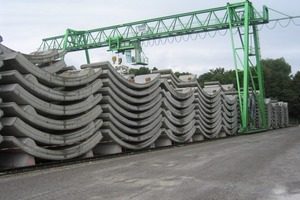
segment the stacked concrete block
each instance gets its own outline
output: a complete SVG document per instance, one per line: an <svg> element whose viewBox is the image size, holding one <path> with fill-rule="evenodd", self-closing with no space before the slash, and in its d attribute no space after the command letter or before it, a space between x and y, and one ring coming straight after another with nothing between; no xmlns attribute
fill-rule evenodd
<svg viewBox="0 0 300 200"><path fill-rule="evenodd" d="M99 103L103 96L98 92L102 86L102 82L98 78L102 72L101 69L88 69L77 71L66 71L57 73L66 67L64 61L57 60L64 52L53 51L32 55L24 55L18 52L15 52L1 45L1 50L2 66L0 69L0 74L2 78L0 81L0 96L2 100L0 107L3 111L3 116L0 120L3 126L0 132L4 139L0 145L0 165L3 167L15 167L34 164L35 158L49 160L63 160L78 157L90 152L99 142L102 138L102 134L99 130L102 124L102 120L97 118L102 114L102 109Z"/></svg>
<svg viewBox="0 0 300 200"><path fill-rule="evenodd" d="M66 66L65 62L59 58L65 55L64 51L51 50L46 52L38 52L28 55L22 54L0 45L0 98L2 99L0 115L0 121L3 127L0 131L0 167L4 168L33 165L37 162L48 160L60 160L89 157L98 154L103 155L121 153L128 150L136 150L148 148L156 148L181 143L185 143L234 135L238 132L239 122L239 110L237 96L232 84L222 85L218 82L212 82L206 83L204 89L199 86L195 75L185 75L177 78L171 70L160 70L154 71L150 74L137 76L129 75L121 76L109 62L104 62L82 65L80 71L71 66ZM279 128L287 125L288 119L287 105L283 103L276 103L276 107L269 101L270 124L275 123L273 113L276 113L276 123Z"/></svg>
<svg viewBox="0 0 300 200"><path fill-rule="evenodd" d="M266 99L266 110L268 122L268 128L271 129L276 129L286 127L289 125L288 105L288 103L284 102L279 102L276 100Z"/></svg>

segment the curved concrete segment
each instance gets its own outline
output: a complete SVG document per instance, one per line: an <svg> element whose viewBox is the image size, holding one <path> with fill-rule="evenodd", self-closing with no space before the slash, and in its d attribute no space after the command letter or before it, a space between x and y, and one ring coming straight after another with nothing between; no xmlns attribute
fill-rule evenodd
<svg viewBox="0 0 300 200"><path fill-rule="evenodd" d="M3 136L15 136L19 138L28 137L39 143L47 144L68 145L76 143L86 139L91 136L100 128L102 124L102 120L97 120L92 122L86 126L82 128L75 131L71 131L55 132L55 134L39 130L27 124L19 118L11 117L13 118L2 118L1 121L4 127L2 132Z"/></svg>
<svg viewBox="0 0 300 200"><path fill-rule="evenodd" d="M47 101L42 100L28 92L22 87L18 84L11 84L9 85L0 85L0 92L2 99L6 102L15 102L20 105L30 105L41 112L53 115L74 115L79 114L88 110L95 106L95 105L101 101L102 95L100 94L92 95L85 99L81 101L74 103L66 105L60 105L52 103L48 103Z"/></svg>
<svg viewBox="0 0 300 200"><path fill-rule="evenodd" d="M0 84L12 84L16 83L20 85L29 92L35 96L45 100L62 101L75 101L83 99L92 95L98 91L103 85L100 79L96 79L87 85L84 85L78 89L68 90L60 90L57 88L51 88L46 86L39 83L36 77L31 74L22 75L18 71L14 70L0 72L1 76L2 74L2 79L0 79Z"/></svg>
<svg viewBox="0 0 300 200"><path fill-rule="evenodd" d="M48 160L64 160L74 158L82 155L88 152L92 149L99 143L102 138L102 135L100 131L98 131L90 137L79 144L74 145L70 146L66 146L65 148L61 148L61 146L58 146L56 150L48 149L41 146L38 146L32 139L28 139L25 143L23 138L19 139L13 136L4 136L3 144L4 143L9 143L11 144L7 144L11 147L16 147L27 153L36 157Z"/></svg>
<svg viewBox="0 0 300 200"><path fill-rule="evenodd" d="M53 62L58 59L62 57L66 54L66 52L65 50L61 50L51 49L52 50L44 51L40 52L38 51L28 54L23 54L28 60L34 64L38 64L38 65L46 63Z"/></svg>
<svg viewBox="0 0 300 200"><path fill-rule="evenodd" d="M94 69L88 68L83 70L73 71L67 71L63 73L58 75L52 74L36 66L28 60L20 53L13 52L5 56L4 61L4 65L0 69L0 71L14 70L15 69L22 74L31 74L35 76L39 81L47 85L52 86L56 86L73 87L89 83L99 77L103 70L99 69ZM64 65L66 64L62 61L57 62Z"/></svg>
<svg viewBox="0 0 300 200"><path fill-rule="evenodd" d="M96 106L80 115L76 116L73 116L69 118L61 119L53 119L42 115L36 112L36 111L31 105L20 106L13 102L5 103L0 104L0 108L5 112L5 117L18 117L27 123L35 127L52 130L63 130L67 131L68 130L77 129L90 123L96 119L102 112L100 105Z"/></svg>

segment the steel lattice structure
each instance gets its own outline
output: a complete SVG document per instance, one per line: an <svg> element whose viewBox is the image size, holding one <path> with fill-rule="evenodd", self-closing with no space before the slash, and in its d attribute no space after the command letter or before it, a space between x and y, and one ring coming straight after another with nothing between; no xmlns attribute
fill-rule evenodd
<svg viewBox="0 0 300 200"><path fill-rule="evenodd" d="M192 34L212 31L225 30L230 30L236 75L240 108L241 122L240 131L245 132L263 130L267 128L267 123L265 113L264 98L265 100L262 72L260 62L260 52L258 32L256 26L260 24L264 24L269 22L268 8L264 6L261 13L254 8L251 2L247 1L239 3L227 4L226 6L202 10L140 21L84 31L79 31L67 29L65 34L53 37L43 39L42 43L39 49L41 51L49 49L63 49L68 52L84 50L86 54L87 63L90 63L88 49L104 47L108 47L110 51L123 52L134 49L136 64L146 64L141 58L142 49L141 42L151 40ZM255 99L259 106L259 112L261 120L258 124L252 119L250 114L251 110L249 103L249 88L253 88L251 94Z"/></svg>

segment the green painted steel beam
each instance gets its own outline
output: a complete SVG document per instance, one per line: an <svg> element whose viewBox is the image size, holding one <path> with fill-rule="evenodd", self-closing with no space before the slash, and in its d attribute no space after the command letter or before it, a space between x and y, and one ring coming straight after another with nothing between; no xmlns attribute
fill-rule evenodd
<svg viewBox="0 0 300 200"><path fill-rule="evenodd" d="M130 23L83 31L77 31L69 29L67 30L65 35L60 35L55 37L51 37L43 39L39 49L41 51L55 48L58 49L64 49L69 52L87 49L105 47L109 46L109 38L122 38L119 45L122 47L130 46L132 41L143 41L177 36L212 31L227 29L229 28L229 22L227 10L227 6L215 8L191 12L180 14L157 18L145 20ZM254 18L250 19L250 24L260 24L268 22L267 8L265 6L262 14L256 12ZM237 19L232 26L239 26L243 24L244 20L242 17L244 10L239 10L234 13ZM237 5L242 7L244 3L229 4L232 5Z"/></svg>

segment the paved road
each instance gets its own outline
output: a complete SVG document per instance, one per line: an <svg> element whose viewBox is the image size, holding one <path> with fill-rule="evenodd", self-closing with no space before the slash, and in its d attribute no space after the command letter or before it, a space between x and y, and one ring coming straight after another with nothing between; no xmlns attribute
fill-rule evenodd
<svg viewBox="0 0 300 200"><path fill-rule="evenodd" d="M251 199L277 200L286 199L291 200L300 199L300 126L275 131L236 137L198 144L142 154L129 156L58 168L50 169L43 171L0 177L0 199L14 200L27 199L33 200L38 199L68 199L72 200L121 199L139 200L144 199L171 199L228 199L232 200L237 199Z"/></svg>

